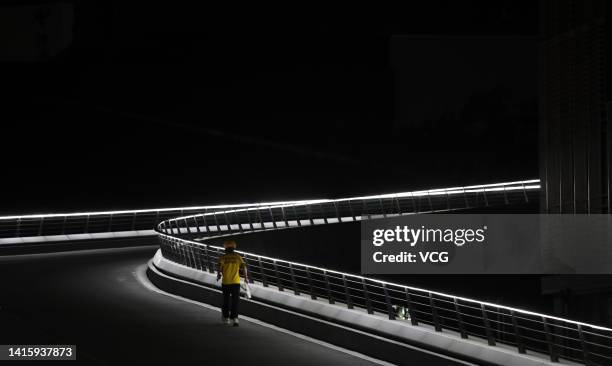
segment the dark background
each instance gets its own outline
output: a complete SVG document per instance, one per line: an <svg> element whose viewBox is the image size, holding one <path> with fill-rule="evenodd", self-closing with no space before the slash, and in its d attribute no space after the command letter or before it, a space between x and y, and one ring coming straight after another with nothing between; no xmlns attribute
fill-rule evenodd
<svg viewBox="0 0 612 366"><path fill-rule="evenodd" d="M407 2L404 6L369 4L214 5L164 3L128 4L116 1L7 1L0 3L0 144L1 168L0 215L111 209L128 209L307 198L327 198L543 177L542 212L580 213L588 195L590 213L602 213L598 183L610 169L603 134L611 130L604 109L610 99L605 78L609 76L609 52L610 26L600 29L603 1L571 2L541 1L541 12L536 1L447 1ZM572 277L567 280L534 276L464 277L430 276L392 279L517 305L610 325L610 278ZM538 119L545 128L538 147ZM527 211L538 211L532 202ZM587 149L592 156L581 160Z"/></svg>
<svg viewBox="0 0 612 366"><path fill-rule="evenodd" d="M334 197L521 179L537 177L537 140L536 67L537 3L510 1L432 1L403 7L375 5L216 7L205 5L131 5L120 2L49 2L0 4L3 51L0 55L2 88L1 149L3 175L0 214L156 207L287 199Z"/></svg>

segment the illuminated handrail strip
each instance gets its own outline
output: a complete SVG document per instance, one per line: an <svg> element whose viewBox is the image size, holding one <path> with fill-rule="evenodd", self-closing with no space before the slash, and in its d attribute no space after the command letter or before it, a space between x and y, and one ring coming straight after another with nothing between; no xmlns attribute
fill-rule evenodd
<svg viewBox="0 0 612 366"><path fill-rule="evenodd" d="M128 210L106 211L79 212L71 213L43 214L14 215L12 216L0 216L0 220L30 219L31 218L49 218L64 217L87 216L116 215L127 214L150 213L177 211L190 211L245 207L251 207L288 204L297 203L307 203L316 201L318 200L299 200L297 201L285 201L256 203L234 204L211 205L207 206L193 206L169 208L147 209Z"/></svg>
<svg viewBox="0 0 612 366"><path fill-rule="evenodd" d="M493 191L492 188L499 187L517 185L527 185L524 187L509 187L505 190L535 189L539 189L539 179L530 179L532 180L517 181L460 187L442 188L377 195L345 198L339 199L315 199L288 201L283 201L239 204L228 204L201 206L194 206L167 208L139 209L133 210L98 211L86 212L43 214L34 214L20 215L0 216L0 220L7 220L37 218L71 217L80 216L115 215L127 214L150 213L176 211L184 211L207 210L231 208L241 208L261 206L272 206L277 207L282 205L305 204L319 202L338 202L350 200L372 199L398 197L424 195L437 193L446 194L446 193L453 194L476 192L475 190Z"/></svg>
<svg viewBox="0 0 612 366"><path fill-rule="evenodd" d="M177 220L188 220L192 218L217 219L221 216L239 216L253 212L260 216L270 216L264 211L269 211L286 210L290 216L295 216L296 210L301 211L310 208L319 212L323 210L329 214L330 207L342 207L343 211L347 205L361 206L361 202L368 202L368 206L376 206L378 200L394 199L396 205L405 205L406 198L418 201L425 198L429 201L446 196L447 201L462 194L477 197L482 194L485 202L491 197L499 197L498 190L510 195L521 190L526 193L540 188L536 179L512 182L423 190L390 194L334 199L319 199L233 204L227 204L148 209L61 213L0 216L0 244L17 244L29 242L63 241L65 236L106 232L133 232L135 236L140 231L151 229L162 221L176 226ZM426 208L427 212L445 211L437 202L435 207ZM424 205L418 202L414 213L423 212ZM350 214L354 219L358 216L371 214L365 208L358 215ZM447 211L455 210L448 207ZM476 202L477 206L483 202Z"/></svg>
<svg viewBox="0 0 612 366"><path fill-rule="evenodd" d="M217 212L212 212L202 213L195 215L187 215L174 218L170 221L176 221L188 219L193 217L212 216L225 213L230 213L250 211L261 209L285 208L325 203L335 203L364 200L373 200L393 198L403 198L407 197L411 198L418 197L461 195L471 193L503 192L540 190L539 179L530 179L532 180L506 182L490 184L461 187L442 188L436 189L405 192L376 195L366 196L361 196L337 199L324 199L305 201L298 201L274 204L262 204L257 207L252 206L244 208L245 207L224 207L231 209Z"/></svg>

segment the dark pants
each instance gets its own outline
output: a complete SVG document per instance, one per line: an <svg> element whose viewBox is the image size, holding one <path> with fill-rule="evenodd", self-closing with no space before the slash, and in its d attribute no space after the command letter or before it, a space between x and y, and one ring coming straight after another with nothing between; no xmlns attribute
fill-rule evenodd
<svg viewBox="0 0 612 366"><path fill-rule="evenodd" d="M223 298L222 313L224 318L228 318L234 319L238 317L238 309L240 290L240 284L230 284L228 285L222 285Z"/></svg>

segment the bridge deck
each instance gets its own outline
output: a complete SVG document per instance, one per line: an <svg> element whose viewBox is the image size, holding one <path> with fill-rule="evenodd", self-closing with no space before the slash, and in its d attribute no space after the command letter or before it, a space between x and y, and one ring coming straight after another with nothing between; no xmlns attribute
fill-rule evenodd
<svg viewBox="0 0 612 366"><path fill-rule="evenodd" d="M83 363L103 365L135 361L142 365L148 362L207 360L210 364L216 364L225 359L232 359L228 364L250 364L253 360L264 361L270 365L326 365L372 365L372 361L258 324L244 321L238 329L220 325L220 314L216 311L174 298L157 294L144 286L136 277L158 247L140 247L63 253L0 257L0 325L0 344L77 344L77 358Z"/></svg>

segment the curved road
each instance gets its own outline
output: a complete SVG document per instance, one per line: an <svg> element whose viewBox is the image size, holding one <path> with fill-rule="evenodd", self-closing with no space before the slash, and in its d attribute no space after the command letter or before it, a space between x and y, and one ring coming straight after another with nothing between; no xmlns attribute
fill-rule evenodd
<svg viewBox="0 0 612 366"><path fill-rule="evenodd" d="M367 359L259 324L243 320L239 328L226 327L220 324L220 315L217 311L155 292L141 282L145 264L153 255L157 246L0 257L0 344L76 344L78 363L105 365L136 362L136 364L199 361L211 364L257 364L263 361L268 365L373 365L377 363Z"/></svg>

